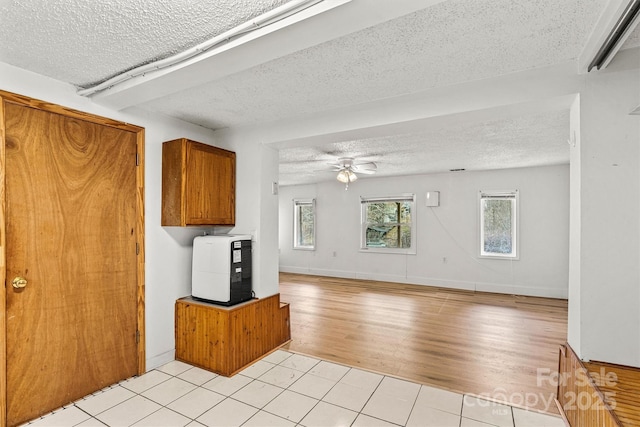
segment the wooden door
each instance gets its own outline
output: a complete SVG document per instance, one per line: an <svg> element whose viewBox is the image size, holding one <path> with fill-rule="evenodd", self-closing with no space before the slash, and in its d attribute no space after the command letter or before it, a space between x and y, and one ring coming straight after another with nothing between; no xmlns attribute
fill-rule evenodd
<svg viewBox="0 0 640 427"><path fill-rule="evenodd" d="M74 117L5 101L5 176L4 245L6 260L6 417L8 426L19 424L111 384L140 373L144 363L139 363L139 259L139 192L136 165L138 133ZM11 282L20 276L27 281L26 288L15 289Z"/></svg>

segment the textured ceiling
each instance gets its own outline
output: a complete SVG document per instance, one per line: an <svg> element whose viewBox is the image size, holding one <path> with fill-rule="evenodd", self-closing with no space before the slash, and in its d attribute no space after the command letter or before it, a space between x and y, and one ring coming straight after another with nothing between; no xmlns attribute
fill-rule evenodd
<svg viewBox="0 0 640 427"><path fill-rule="evenodd" d="M148 103L145 108L215 128L287 119L298 116L458 83L540 67L577 58L602 9L603 0L491 0L450 0L409 15L339 38L190 90Z"/></svg>
<svg viewBox="0 0 640 427"><path fill-rule="evenodd" d="M569 163L568 129L569 111L560 111L478 123L461 123L455 127L442 127L419 132L366 139L345 141L317 146L280 149L280 185L311 183L326 180L335 180L336 173L328 165L335 162L340 157L353 157L358 161L373 161L379 166L375 177L445 172L451 169L481 170L502 169L506 163L512 167L526 167ZM366 179L367 175L358 175Z"/></svg>
<svg viewBox="0 0 640 427"><path fill-rule="evenodd" d="M96 1L75 0L2 0L0 4L0 41L0 60L28 70L79 86L85 86L105 80L115 74L172 54L192 46L232 28L282 4L288 0L105 0Z"/></svg>
<svg viewBox="0 0 640 427"><path fill-rule="evenodd" d="M319 16L317 22L304 21L294 32L310 42L290 50L283 48L287 28L280 39L266 37L255 47L250 42L236 50L246 66L220 71L203 68L206 79L198 80L197 86L149 101L134 101L133 106L171 116L214 129L245 126L272 129L295 123L322 123L318 128L333 136L321 144L307 141L281 150L281 185L336 179L333 173L323 172L340 156L352 156L379 164L378 176L385 176L441 172L456 168L480 170L568 163L568 107L506 115L493 115L493 106L508 109L523 99L504 97L501 104L469 107L452 121L428 121L428 117L455 113L430 110L424 127L393 126L394 133L381 132L372 137L365 127L352 129L346 137L321 121L327 117L359 115L369 105L381 106L391 117L397 99L411 98L430 103L429 93L455 94L455 100L466 99L466 83L482 86L488 81L504 82L511 76L577 60L609 0L394 0L394 10L413 11L397 13L398 17L369 27L356 25L365 10L384 18L388 0L353 0L345 6ZM102 81L118 73L173 54L223 32L283 4L285 0L0 0L0 61L82 87ZM626 42L625 48L640 46L640 29L636 29ZM331 33L340 19L350 24L344 32ZM485 109L490 113L471 117L473 109ZM281 44L265 45L275 39ZM397 119L396 124L414 119ZM286 141L298 141L295 134Z"/></svg>

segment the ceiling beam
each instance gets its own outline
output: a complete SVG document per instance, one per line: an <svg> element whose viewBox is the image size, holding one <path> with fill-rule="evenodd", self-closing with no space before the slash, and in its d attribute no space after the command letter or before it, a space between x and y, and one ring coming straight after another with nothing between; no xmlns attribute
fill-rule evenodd
<svg viewBox="0 0 640 427"><path fill-rule="evenodd" d="M535 114L550 109L569 109L574 96L579 93L583 76L576 75L575 62L571 61L563 64L444 87L387 99L374 101L354 107L342 108L274 123L219 130L219 134L235 133L242 134L278 148L288 148L308 145L324 140L330 142L332 138L346 140L379 136L383 133L408 133L428 123L451 124L461 120L489 120L510 115Z"/></svg>
<svg viewBox="0 0 640 427"><path fill-rule="evenodd" d="M610 0L605 7L596 25L593 29L578 59L578 71L581 73L587 73L590 64L624 12L630 0Z"/></svg>
<svg viewBox="0 0 640 427"><path fill-rule="evenodd" d="M135 78L91 96L94 102L118 110L134 106L222 78L299 51L440 3L445 0L352 0L344 5L342 0L324 0L335 7L318 14L301 19L295 15L277 23L257 30L170 69L166 69ZM301 14L311 15L310 7Z"/></svg>
<svg viewBox="0 0 640 427"><path fill-rule="evenodd" d="M332 143L384 137L392 137L400 134L419 133L440 129L450 129L461 123L469 124L478 123L484 123L492 121L542 114L552 111L568 111L577 94L571 94L547 99L463 112L388 124L381 124L370 127L303 137L270 144L279 149L310 147Z"/></svg>

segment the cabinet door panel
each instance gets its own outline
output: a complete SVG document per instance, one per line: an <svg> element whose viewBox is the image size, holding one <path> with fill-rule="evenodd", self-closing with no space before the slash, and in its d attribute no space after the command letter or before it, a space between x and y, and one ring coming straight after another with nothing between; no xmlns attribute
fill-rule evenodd
<svg viewBox="0 0 640 427"><path fill-rule="evenodd" d="M185 200L185 221L187 225L204 225L208 224L235 225L235 153L202 144L190 143L187 146Z"/></svg>

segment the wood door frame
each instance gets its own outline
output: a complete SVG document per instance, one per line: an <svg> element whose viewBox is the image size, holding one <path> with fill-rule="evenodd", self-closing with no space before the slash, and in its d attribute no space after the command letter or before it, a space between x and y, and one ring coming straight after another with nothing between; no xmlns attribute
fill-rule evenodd
<svg viewBox="0 0 640 427"><path fill-rule="evenodd" d="M137 344L137 351L138 361L137 365L138 375L142 374L146 371L145 336L145 269L144 220L144 152L145 132L144 128L115 120L83 112L47 102L0 90L0 282L5 284L4 290L0 291L0 426L5 426L7 421L7 394L6 299L7 286L6 279L6 229L5 152L6 136L4 103L10 103L78 119L96 124L136 133L137 144L138 164L136 170L136 237L138 246L137 267L137 328L139 332L139 340Z"/></svg>

